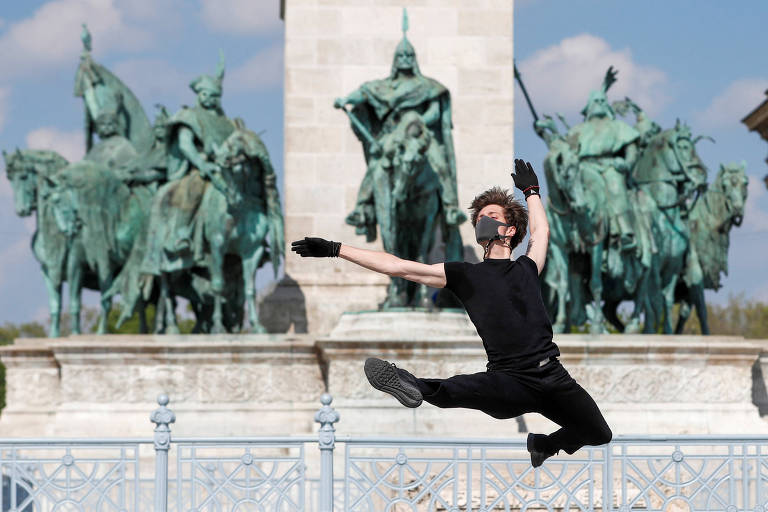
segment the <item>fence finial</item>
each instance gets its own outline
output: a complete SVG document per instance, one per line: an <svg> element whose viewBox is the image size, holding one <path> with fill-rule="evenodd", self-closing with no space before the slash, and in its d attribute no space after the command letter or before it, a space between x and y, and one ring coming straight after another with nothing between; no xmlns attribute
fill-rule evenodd
<svg viewBox="0 0 768 512"><path fill-rule="evenodd" d="M333 399L331 395L325 392L320 399L322 406L315 414L315 422L320 423L320 441L321 447L326 444L330 443L330 447L333 448L334 435L335 429L334 424L339 421L340 417L339 413L332 407L330 405ZM326 441L324 438L330 438Z"/></svg>
<svg viewBox="0 0 768 512"><path fill-rule="evenodd" d="M150 416L150 421L156 424L154 431L155 432L154 439L155 449L168 450L170 443L170 429L169 425L175 422L176 417L173 411L166 407L169 402L169 397L163 393L157 397L158 408L153 411Z"/></svg>

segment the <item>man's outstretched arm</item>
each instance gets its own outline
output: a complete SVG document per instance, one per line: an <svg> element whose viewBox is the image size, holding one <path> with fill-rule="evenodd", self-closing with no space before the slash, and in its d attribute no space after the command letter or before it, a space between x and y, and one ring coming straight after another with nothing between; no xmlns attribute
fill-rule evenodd
<svg viewBox="0 0 768 512"><path fill-rule="evenodd" d="M539 274L542 272L546 259L548 247L549 233L549 227L542 201L539 195L531 195L527 200L529 215L529 223L530 237L526 255L536 263Z"/></svg>
<svg viewBox="0 0 768 512"><path fill-rule="evenodd" d="M435 288L443 288L446 284L446 277L443 263L429 265L402 259L385 252L362 249L318 238L305 237L305 239L292 242L291 250L304 257L340 257L368 269L393 277L399 277Z"/></svg>
<svg viewBox="0 0 768 512"><path fill-rule="evenodd" d="M526 255L535 261L539 275L544 267L547 255L549 235L549 227L544 208L539 192L538 179L530 163L518 158L515 162L515 171L514 178L516 187L524 192L528 208L530 237Z"/></svg>

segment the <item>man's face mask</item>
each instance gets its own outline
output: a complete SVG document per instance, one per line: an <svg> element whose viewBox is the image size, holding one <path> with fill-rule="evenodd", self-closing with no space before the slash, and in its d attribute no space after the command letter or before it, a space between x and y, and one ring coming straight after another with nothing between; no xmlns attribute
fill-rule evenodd
<svg viewBox="0 0 768 512"><path fill-rule="evenodd" d="M478 221L475 227L476 240L479 244L486 241L501 240L506 236L499 234L499 227L510 227L511 225L498 221L487 216L483 216Z"/></svg>

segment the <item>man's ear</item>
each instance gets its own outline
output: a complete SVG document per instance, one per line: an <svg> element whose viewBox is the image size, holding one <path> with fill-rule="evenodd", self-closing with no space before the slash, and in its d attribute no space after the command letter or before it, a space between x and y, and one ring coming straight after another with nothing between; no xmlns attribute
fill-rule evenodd
<svg viewBox="0 0 768 512"><path fill-rule="evenodd" d="M515 226L511 226L507 228L506 231L505 235L511 237L513 237L516 233L516 228Z"/></svg>

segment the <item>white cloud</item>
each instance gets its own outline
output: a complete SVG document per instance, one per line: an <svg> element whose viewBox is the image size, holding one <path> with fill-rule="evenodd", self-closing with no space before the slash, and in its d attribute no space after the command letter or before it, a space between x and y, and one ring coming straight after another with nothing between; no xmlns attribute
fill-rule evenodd
<svg viewBox="0 0 768 512"><path fill-rule="evenodd" d="M84 155L85 150L84 133L81 131L64 131L51 127L43 127L32 131L27 134L26 139L27 147L35 149L48 149L56 151L70 161L79 161Z"/></svg>
<svg viewBox="0 0 768 512"><path fill-rule="evenodd" d="M202 6L201 16L205 24L214 31L231 34L253 35L270 33L279 29L283 25L279 17L280 0L201 0Z"/></svg>
<svg viewBox="0 0 768 512"><path fill-rule="evenodd" d="M70 65L75 62L82 48L80 39L81 23L87 23L92 35L94 52L98 55L113 49L132 50L146 48L154 41L153 33L135 24L131 24L128 16L117 5L116 0L52 0L42 5L30 17L10 25L0 37L0 66L3 70L4 77L45 71L49 68L65 64Z"/></svg>
<svg viewBox="0 0 768 512"><path fill-rule="evenodd" d="M744 78L735 81L728 85L722 93L715 97L705 109L695 115L697 122L707 127L721 127L725 124L735 126L760 103L765 100L765 91L768 87L768 78Z"/></svg>
<svg viewBox="0 0 768 512"><path fill-rule="evenodd" d="M609 91L609 99L614 100L628 96L652 116L659 113L669 98L663 93L667 78L664 72L654 67L641 65L634 60L630 49L614 49L602 38L589 34L583 34L563 39L559 43L540 50L519 63L519 68L534 105L542 114L560 112L569 117L574 117L585 105L590 91L600 88L606 71L611 64L618 72L617 81Z"/></svg>
<svg viewBox="0 0 768 512"><path fill-rule="evenodd" d="M282 45L275 45L259 52L252 57L239 67L233 70L224 81L225 90L230 84L233 90L256 90L263 89L280 84L283 78L283 50Z"/></svg>

